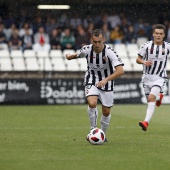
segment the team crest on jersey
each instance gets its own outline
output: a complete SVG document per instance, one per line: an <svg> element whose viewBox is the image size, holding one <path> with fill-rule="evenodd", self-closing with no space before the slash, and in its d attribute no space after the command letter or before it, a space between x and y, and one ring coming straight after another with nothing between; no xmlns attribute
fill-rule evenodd
<svg viewBox="0 0 170 170"><path fill-rule="evenodd" d="M107 56L104 56L103 59L104 60L106 61L108 58Z"/></svg>

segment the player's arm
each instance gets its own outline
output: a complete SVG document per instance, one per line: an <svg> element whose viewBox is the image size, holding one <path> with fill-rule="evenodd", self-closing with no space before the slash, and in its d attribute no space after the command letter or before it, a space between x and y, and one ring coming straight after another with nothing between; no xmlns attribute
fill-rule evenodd
<svg viewBox="0 0 170 170"><path fill-rule="evenodd" d="M151 66L152 65L152 61L150 60L145 61L147 60L143 60L143 59L139 54L136 60L136 63L145 65L146 66Z"/></svg>
<svg viewBox="0 0 170 170"><path fill-rule="evenodd" d="M115 69L114 73L102 80L96 84L97 87L101 87L105 86L108 81L113 80L119 77L124 74L124 70L122 65L118 65L120 66L116 66Z"/></svg>
<svg viewBox="0 0 170 170"><path fill-rule="evenodd" d="M78 54L76 53L72 54L66 54L66 59L69 60L75 59L78 58Z"/></svg>
<svg viewBox="0 0 170 170"><path fill-rule="evenodd" d="M79 58L84 58L86 55L86 53L81 51L80 53L68 54L66 54L67 61L68 60Z"/></svg>

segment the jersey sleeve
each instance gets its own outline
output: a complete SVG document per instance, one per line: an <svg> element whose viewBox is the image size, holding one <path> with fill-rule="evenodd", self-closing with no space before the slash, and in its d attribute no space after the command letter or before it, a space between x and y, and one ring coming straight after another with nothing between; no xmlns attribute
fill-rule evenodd
<svg viewBox="0 0 170 170"><path fill-rule="evenodd" d="M117 51L115 51L112 49L111 48L108 54L108 58L109 57L112 63L113 67L115 67L121 65L123 66L124 64L121 59L116 52Z"/></svg>
<svg viewBox="0 0 170 170"><path fill-rule="evenodd" d="M146 45L147 47L146 43L142 46L141 47L137 54L139 55L137 56L141 56L143 58L145 56L146 52Z"/></svg>
<svg viewBox="0 0 170 170"><path fill-rule="evenodd" d="M77 54L78 54L78 58L82 58L86 57L86 56L88 53L90 46L88 45L84 45L86 46L83 46Z"/></svg>

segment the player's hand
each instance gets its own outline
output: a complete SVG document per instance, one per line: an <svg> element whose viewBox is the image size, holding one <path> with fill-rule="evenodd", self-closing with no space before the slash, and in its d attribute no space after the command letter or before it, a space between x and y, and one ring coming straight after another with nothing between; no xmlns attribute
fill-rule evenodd
<svg viewBox="0 0 170 170"><path fill-rule="evenodd" d="M144 61L144 65L147 66L152 66L153 62L150 60L146 61Z"/></svg>
<svg viewBox="0 0 170 170"><path fill-rule="evenodd" d="M76 59L78 55L77 53L71 54L67 53L69 54L66 54L65 56L67 59L68 60Z"/></svg>
<svg viewBox="0 0 170 170"><path fill-rule="evenodd" d="M65 55L66 59L70 60L71 54L70 55L69 53Z"/></svg>
<svg viewBox="0 0 170 170"><path fill-rule="evenodd" d="M103 80L97 83L96 82L96 87L101 88L105 86L107 82L106 78L105 80L104 78Z"/></svg>

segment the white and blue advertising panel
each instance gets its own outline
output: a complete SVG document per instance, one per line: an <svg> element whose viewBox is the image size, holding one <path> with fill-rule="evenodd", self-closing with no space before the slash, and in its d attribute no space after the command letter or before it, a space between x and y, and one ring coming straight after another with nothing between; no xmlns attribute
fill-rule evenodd
<svg viewBox="0 0 170 170"><path fill-rule="evenodd" d="M50 105L57 104L85 104L86 102L84 91L84 83L82 79L0 79L0 104L38 104L52 104ZM115 104L135 104L146 103L146 101L141 82L141 79L136 78L132 79L126 79L122 78L116 80L114 89ZM164 89L164 94L163 103L166 104L170 103L170 79Z"/></svg>

